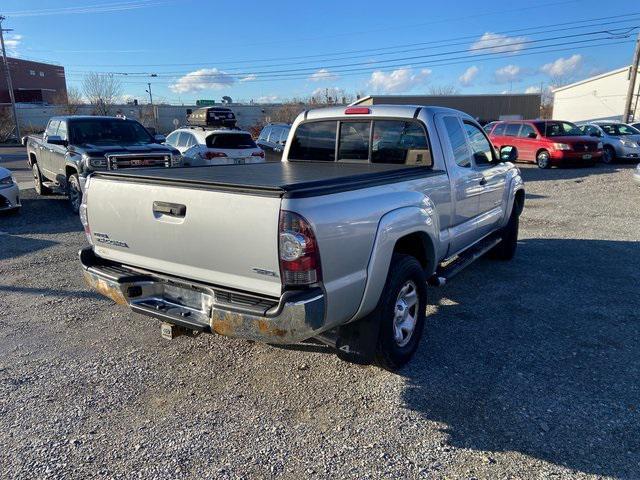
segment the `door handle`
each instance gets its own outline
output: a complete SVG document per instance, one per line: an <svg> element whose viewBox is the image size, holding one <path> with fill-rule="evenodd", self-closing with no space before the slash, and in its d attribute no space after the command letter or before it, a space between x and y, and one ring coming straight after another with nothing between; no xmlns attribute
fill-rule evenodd
<svg viewBox="0 0 640 480"><path fill-rule="evenodd" d="M153 211L154 213L167 215L179 218L184 218L186 214L186 205L169 203L165 202L161 202L153 201Z"/></svg>
<svg viewBox="0 0 640 480"><path fill-rule="evenodd" d="M485 185L487 184L487 180L484 176L479 182L480 185Z"/></svg>

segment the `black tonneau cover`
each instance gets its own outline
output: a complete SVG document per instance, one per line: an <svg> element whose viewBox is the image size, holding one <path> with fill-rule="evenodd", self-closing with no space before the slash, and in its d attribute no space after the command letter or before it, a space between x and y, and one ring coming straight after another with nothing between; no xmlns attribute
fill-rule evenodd
<svg viewBox="0 0 640 480"><path fill-rule="evenodd" d="M95 172L93 176L105 178L156 184L164 184L197 188L203 188L291 198L297 198L323 195L445 173L439 170L433 170L429 167L386 164L326 162L280 162L239 165L226 165L164 169L147 168L143 169L128 169L124 171Z"/></svg>

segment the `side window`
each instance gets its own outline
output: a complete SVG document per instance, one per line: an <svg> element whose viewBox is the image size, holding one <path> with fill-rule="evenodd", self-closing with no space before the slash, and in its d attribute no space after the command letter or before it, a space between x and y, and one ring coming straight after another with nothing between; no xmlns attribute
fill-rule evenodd
<svg viewBox="0 0 640 480"><path fill-rule="evenodd" d="M282 129L281 127L272 127L271 130L268 141L272 143L276 143L279 141Z"/></svg>
<svg viewBox="0 0 640 480"><path fill-rule="evenodd" d="M49 123L45 132L47 137L50 136L56 135L60 122L59 120L51 120Z"/></svg>
<svg viewBox="0 0 640 480"><path fill-rule="evenodd" d="M384 121L374 121L373 134L373 139L371 163L384 163L432 166L432 159L427 138L424 129L416 122L407 122L394 120Z"/></svg>
<svg viewBox="0 0 640 480"><path fill-rule="evenodd" d="M505 133L506 124L502 123L501 123L497 125L493 131L493 135L496 136L503 136Z"/></svg>
<svg viewBox="0 0 640 480"><path fill-rule="evenodd" d="M179 132L178 140L176 146L179 147L186 147L189 134L185 132Z"/></svg>
<svg viewBox="0 0 640 480"><path fill-rule="evenodd" d="M56 134L62 138L62 140L68 140L67 122L65 121L60 121L60 123Z"/></svg>
<svg viewBox="0 0 640 480"><path fill-rule="evenodd" d="M268 126L264 128L263 129L260 134L259 139L261 141L267 141L268 138L271 130L271 127Z"/></svg>
<svg viewBox="0 0 640 480"><path fill-rule="evenodd" d="M281 129L282 130L280 138L280 143L284 144L285 143L286 143L290 129L291 128L285 127Z"/></svg>
<svg viewBox="0 0 640 480"><path fill-rule="evenodd" d="M186 147L189 148L197 144L197 142L195 138L192 134L187 134L187 136Z"/></svg>
<svg viewBox="0 0 640 480"><path fill-rule="evenodd" d="M535 130L531 125L527 124L523 124L521 129L519 133L519 137L528 138L536 138L537 134Z"/></svg>
<svg viewBox="0 0 640 480"><path fill-rule="evenodd" d="M448 116L443 118L448 137L452 148L455 161L458 166L466 168L471 167L471 158L466 139L459 120L457 117Z"/></svg>
<svg viewBox="0 0 640 480"><path fill-rule="evenodd" d="M480 166L497 163L495 161L493 150L490 143L482 130L472 123L465 122L464 125L469 141L476 165Z"/></svg>
<svg viewBox="0 0 640 480"><path fill-rule="evenodd" d="M371 123L370 121L352 121L348 122L341 122L340 127L340 132L338 156L338 160L359 160L368 161L369 153L369 142Z"/></svg>
<svg viewBox="0 0 640 480"><path fill-rule="evenodd" d="M519 131L521 126L519 123L507 123L506 126L504 135L507 136L518 136Z"/></svg>
<svg viewBox="0 0 640 480"><path fill-rule="evenodd" d="M175 147L177 144L177 143L179 132L174 132L167 136L165 143Z"/></svg>
<svg viewBox="0 0 640 480"><path fill-rule="evenodd" d="M318 121L300 124L295 131L291 144L289 154L289 160L335 161L335 152L337 121Z"/></svg>

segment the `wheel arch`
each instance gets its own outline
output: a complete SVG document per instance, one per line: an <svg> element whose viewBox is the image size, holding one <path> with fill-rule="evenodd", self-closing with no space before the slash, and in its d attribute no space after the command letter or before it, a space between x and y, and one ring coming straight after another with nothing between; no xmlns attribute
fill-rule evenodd
<svg viewBox="0 0 640 480"><path fill-rule="evenodd" d="M419 261L425 270L427 277L434 273L441 254L439 247L438 238L439 225L438 218L432 203L426 198L426 203L430 205L426 208L413 207L404 207L390 212L383 216L379 223L367 270L367 279L362 299L359 308L350 321L362 318L375 309L377 305L384 287L394 253L400 253L412 255Z"/></svg>

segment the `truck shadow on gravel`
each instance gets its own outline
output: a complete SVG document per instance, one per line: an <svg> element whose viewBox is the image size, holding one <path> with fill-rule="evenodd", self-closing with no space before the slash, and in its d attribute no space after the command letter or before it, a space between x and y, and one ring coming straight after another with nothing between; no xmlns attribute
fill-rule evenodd
<svg viewBox="0 0 640 480"><path fill-rule="evenodd" d="M445 423L451 446L489 452L514 451L580 472L636 479L640 468L640 307L637 288L640 283L640 242L544 239L530 239L521 242L515 260L504 263L482 260L444 288L430 290L435 315L429 317L420 351L403 373L408 378L404 399L407 408L420 412L427 420Z"/></svg>

